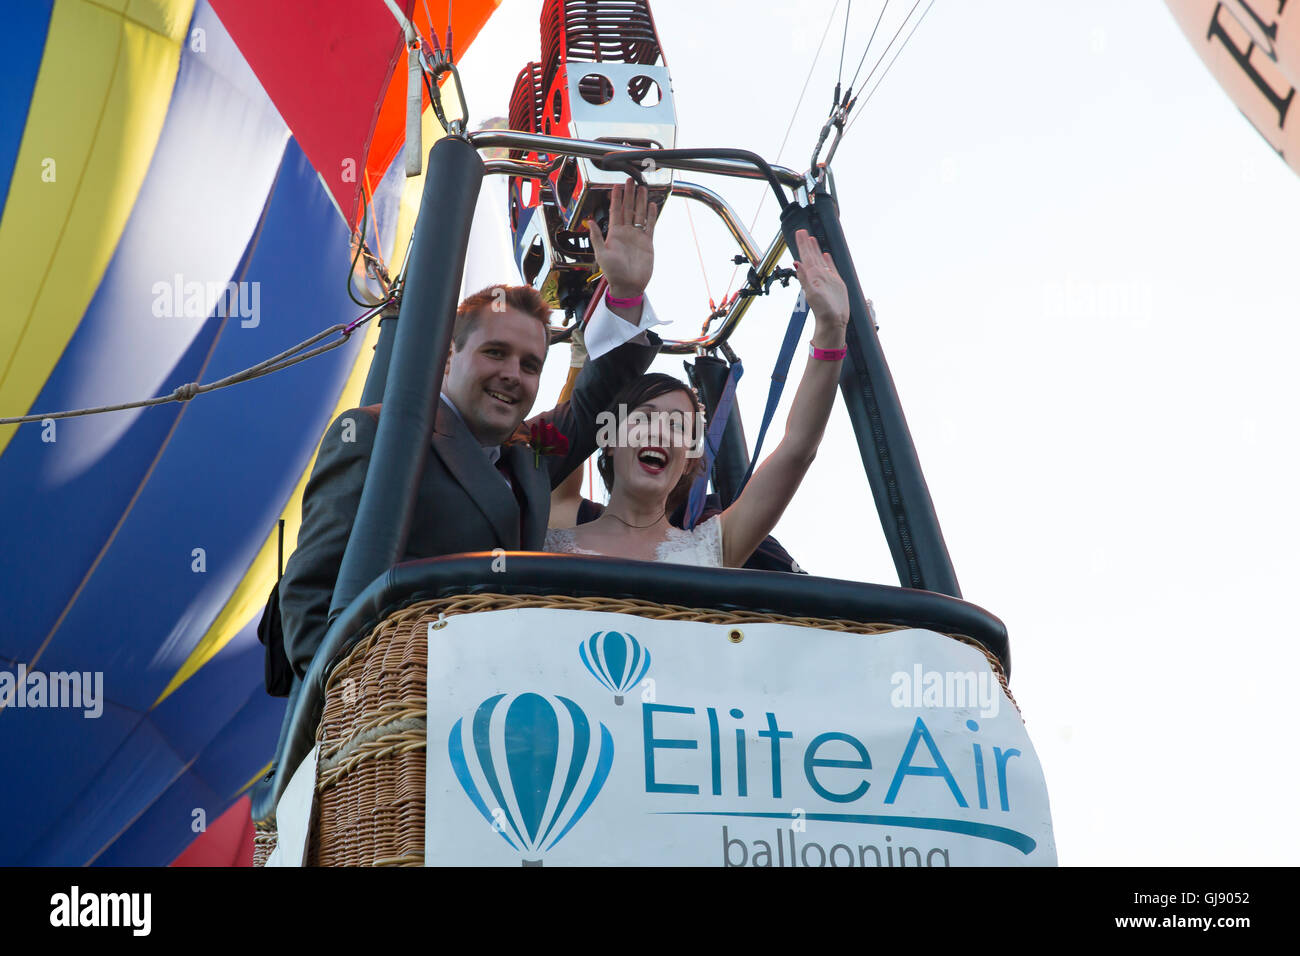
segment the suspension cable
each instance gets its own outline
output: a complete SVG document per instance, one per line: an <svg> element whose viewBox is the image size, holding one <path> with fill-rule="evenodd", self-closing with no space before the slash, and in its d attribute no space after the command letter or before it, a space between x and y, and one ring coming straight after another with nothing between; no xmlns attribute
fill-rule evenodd
<svg viewBox="0 0 1300 956"><path fill-rule="evenodd" d="M840 105L845 105L850 99L862 66L867 56L884 15L889 5L889 0L885 0L873 29L853 77L850 82L845 97L846 103Z"/></svg>
<svg viewBox="0 0 1300 956"><path fill-rule="evenodd" d="M922 0L915 0L914 4L881 54L875 62L871 70L863 82L864 89L870 81L875 72L911 18ZM856 101L856 97L849 102L848 106L851 111Z"/></svg>
<svg viewBox="0 0 1300 956"><path fill-rule="evenodd" d="M809 167L809 180L819 181L825 170L828 170L837 151L852 120L856 118L853 114L861 94L853 94L853 82L844 93L842 99L837 97L815 143ZM917 0L899 25L898 29L874 64L863 84L865 89L920 4L920 0ZM863 102L863 106L878 88L891 67L908 43L930 8L928 5L921 17L916 21L904 42L895 53L882 75ZM824 161L819 161L821 150L833 128L836 133ZM859 71L855 72L854 82L866 57L876 32L873 28L872 36L859 64ZM882 17L885 10L882 6Z"/></svg>
<svg viewBox="0 0 1300 956"><path fill-rule="evenodd" d="M880 87L888 73L917 30L934 4L934 0L930 0L930 2L912 27L904 41L895 52L889 63L867 96L853 113L845 129L845 135L853 125L861 115L871 98ZM885 52L888 53L888 46ZM916 9L914 5L913 11ZM873 74L875 68L872 69ZM919 0L917 2L919 6Z"/></svg>
<svg viewBox="0 0 1300 956"><path fill-rule="evenodd" d="M851 17L851 12L852 0L848 0L848 3L842 36L841 54L837 71L837 78L834 98L834 102L838 103L840 96L843 67L844 57L846 48L848 29ZM834 9L832 12L832 20L834 15Z"/></svg>
<svg viewBox="0 0 1300 956"><path fill-rule="evenodd" d="M783 152L787 144L816 66L841 0L837 0L829 16L817 49L815 53L797 101L793 110L776 157L776 163L780 163ZM764 191L749 224L749 230L752 232L768 196L768 192ZM729 296L740 266L736 264L728 281L722 298L724 302ZM846 30L848 20L846 15Z"/></svg>

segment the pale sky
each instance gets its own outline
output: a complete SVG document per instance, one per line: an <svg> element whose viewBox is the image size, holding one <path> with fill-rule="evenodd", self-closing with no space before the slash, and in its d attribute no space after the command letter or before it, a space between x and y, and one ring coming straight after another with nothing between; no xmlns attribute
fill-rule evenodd
<svg viewBox="0 0 1300 956"><path fill-rule="evenodd" d="M1300 672L1294 605L1300 480L1293 415L1300 393L1292 365L1300 343L1295 279L1300 252L1300 182L1242 116L1203 65L1162 2L1151 0L938 0L833 160L844 222L965 597L1002 618L1011 634L1014 691L1045 773L1062 865L1294 864L1300 857L1290 679ZM834 1L651 0L674 84L679 146L743 146L774 160ZM838 404L814 468L774 533L811 574L898 584L843 406ZM695 335L708 310L706 284L718 298L731 276L729 237L700 209L691 209L708 272L702 273L681 199L661 219L651 299L677 339ZM539 0L507 0L460 65L473 122L504 113L517 71L538 54ZM787 289L754 307L732 341L747 369L737 397L752 442L795 291ZM803 170L834 91L845 5L842 1L780 163ZM856 0L845 55L846 81L861 55L881 0ZM685 174L723 193L748 221L764 187ZM862 74L866 75L912 2L893 0ZM557 349L548 362L537 409L555 400L568 358ZM778 226L770 198L753 233L764 247ZM792 378L764 450L776 445L795 386ZM663 357L655 367L682 377L681 358Z"/></svg>

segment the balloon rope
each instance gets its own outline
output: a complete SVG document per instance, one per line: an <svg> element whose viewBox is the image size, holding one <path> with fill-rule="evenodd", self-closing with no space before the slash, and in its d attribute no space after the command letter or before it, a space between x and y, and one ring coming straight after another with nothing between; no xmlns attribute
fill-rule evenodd
<svg viewBox="0 0 1300 956"><path fill-rule="evenodd" d="M0 418L0 425L11 425L82 416L161 405L175 401L180 402L189 401L197 395L255 379L289 367L343 345L355 329L378 313L390 303L386 302L349 324L332 326L291 348L244 370L207 384L189 383L179 386L169 394L145 400L59 412L35 414L20 417ZM333 334L341 334L338 340L299 355L301 351Z"/></svg>
<svg viewBox="0 0 1300 956"><path fill-rule="evenodd" d="M375 244L376 251L373 258L376 258L381 265L384 261L384 257L379 230L379 226L378 217L376 216L373 223ZM363 189L370 208L374 207L373 191L371 187L368 168L363 170Z"/></svg>
<svg viewBox="0 0 1300 956"><path fill-rule="evenodd" d="M689 204L684 206L687 216L698 258L706 293L711 311L716 311L716 306L713 299L709 285L707 271L691 213Z"/></svg>
<svg viewBox="0 0 1300 956"><path fill-rule="evenodd" d="M354 231L351 240L356 242L356 250L351 260L347 276L346 290L349 297L355 304L363 308L370 308L376 304L372 301L368 302L358 298L354 291L353 286L356 267L364 252L370 254L366 244L366 238L368 227L370 205L366 200L366 195L363 187L361 199L362 217L359 231ZM367 257L373 260L373 254Z"/></svg>

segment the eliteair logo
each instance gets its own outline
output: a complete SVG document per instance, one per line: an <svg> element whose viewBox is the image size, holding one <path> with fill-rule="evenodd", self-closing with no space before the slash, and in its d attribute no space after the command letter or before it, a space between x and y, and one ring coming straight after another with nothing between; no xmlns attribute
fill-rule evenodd
<svg viewBox="0 0 1300 956"><path fill-rule="evenodd" d="M579 655L585 667L600 684L613 692L615 704L622 707L624 701L624 695L644 678L650 666L650 655L633 636L613 631L595 633L579 646Z"/></svg>
<svg viewBox="0 0 1300 956"><path fill-rule="evenodd" d="M848 732L830 730L811 737L783 728L775 712L765 712L766 726L756 731L740 725L730 729L716 708L672 705L642 704L645 793L683 796L687 805L707 793L732 803L731 809L688 809L656 811L668 814L790 823L818 822L909 829L961 835L1006 845L1028 856L1037 846L1031 836L991 821L1011 810L1008 764L1022 752L993 745L986 765L984 743L977 738L981 726L972 719L964 723L972 738L961 742L951 733L941 734L942 745L919 715L900 755L882 761L879 752L873 757L863 740ZM820 847L820 865L878 865L885 852L879 845L845 846L846 853L836 856L835 847ZM670 778L658 765L661 751L670 757L677 751L695 751L701 759L675 762L678 774ZM756 841L752 856L756 865L771 865L777 854L763 841ZM738 843L748 859L752 852L723 828L724 863L731 866L730 847ZM813 798L828 809L796 813L772 808L782 802L807 808ZM948 810L980 810L990 822L934 813ZM735 759L723 755L728 729L734 730ZM925 856L949 865L951 856L940 846ZM765 743L770 756L750 752L751 736ZM923 791L929 813L922 815L911 809ZM743 711L734 707L725 712L734 722L746 719ZM686 766L694 766L691 776L681 775ZM880 784L889 781L881 801ZM792 751L797 759L788 762L784 756ZM791 860L796 848L791 837ZM787 773L799 767L802 774ZM777 829L778 847L783 837Z"/></svg>
<svg viewBox="0 0 1300 956"><path fill-rule="evenodd" d="M523 854L523 865L541 866L541 857L563 839L588 810L604 784L612 766L614 749L611 733L602 723L594 728L580 707L569 698L526 693L517 695L500 694L483 701L466 725L464 718L455 722L448 741L449 759L459 782L478 812L509 845Z"/></svg>

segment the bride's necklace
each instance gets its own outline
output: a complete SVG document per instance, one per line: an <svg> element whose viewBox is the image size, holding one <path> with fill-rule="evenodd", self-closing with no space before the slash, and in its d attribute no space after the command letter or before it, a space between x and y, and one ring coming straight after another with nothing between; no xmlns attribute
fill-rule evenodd
<svg viewBox="0 0 1300 956"><path fill-rule="evenodd" d="M645 529L653 526L657 524L666 517L666 511L652 522L645 525L638 525L630 523L607 509L605 513L619 521L627 527L635 529Z"/></svg>

